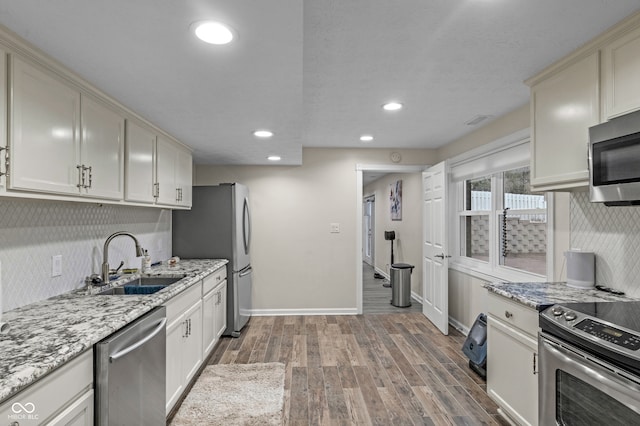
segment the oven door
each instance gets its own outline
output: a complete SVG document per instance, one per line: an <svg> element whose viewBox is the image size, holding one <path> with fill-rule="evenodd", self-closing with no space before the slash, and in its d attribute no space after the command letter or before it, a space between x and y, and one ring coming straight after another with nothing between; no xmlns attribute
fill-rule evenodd
<svg viewBox="0 0 640 426"><path fill-rule="evenodd" d="M541 425L623 425L640 424L640 378L630 374L560 340L541 331L539 338L539 421Z"/></svg>

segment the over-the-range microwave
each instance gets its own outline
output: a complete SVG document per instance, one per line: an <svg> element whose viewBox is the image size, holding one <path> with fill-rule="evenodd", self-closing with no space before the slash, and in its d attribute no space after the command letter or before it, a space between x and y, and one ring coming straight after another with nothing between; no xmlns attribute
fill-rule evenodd
<svg viewBox="0 0 640 426"><path fill-rule="evenodd" d="M606 205L640 205L640 110L620 117L614 118L607 122L589 128L589 145L588 158L590 186L590 201L595 202L602 202Z"/></svg>

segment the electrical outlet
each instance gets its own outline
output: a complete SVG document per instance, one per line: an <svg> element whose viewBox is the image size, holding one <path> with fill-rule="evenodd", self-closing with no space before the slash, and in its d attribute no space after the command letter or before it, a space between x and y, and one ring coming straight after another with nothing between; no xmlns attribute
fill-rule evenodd
<svg viewBox="0 0 640 426"><path fill-rule="evenodd" d="M61 276L62 274L62 256L60 255L55 255L53 256L52 257L52 267L51 276L54 277Z"/></svg>
<svg viewBox="0 0 640 426"><path fill-rule="evenodd" d="M330 226L330 232L333 233L340 233L340 224L338 223L331 223Z"/></svg>

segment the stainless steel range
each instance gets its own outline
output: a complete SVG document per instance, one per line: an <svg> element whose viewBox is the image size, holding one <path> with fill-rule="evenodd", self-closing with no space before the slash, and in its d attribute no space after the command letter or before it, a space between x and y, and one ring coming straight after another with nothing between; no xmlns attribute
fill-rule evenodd
<svg viewBox="0 0 640 426"><path fill-rule="evenodd" d="M539 421L541 425L623 425L640 424L640 301L608 302L574 303L552 306L541 313L539 323L541 330L539 337Z"/></svg>

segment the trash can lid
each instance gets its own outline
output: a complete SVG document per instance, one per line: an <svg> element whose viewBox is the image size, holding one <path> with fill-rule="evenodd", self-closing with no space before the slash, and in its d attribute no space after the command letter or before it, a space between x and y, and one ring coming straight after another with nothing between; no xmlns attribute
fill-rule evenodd
<svg viewBox="0 0 640 426"><path fill-rule="evenodd" d="M412 269L416 266L404 263L395 263L391 265L392 268L399 269Z"/></svg>

